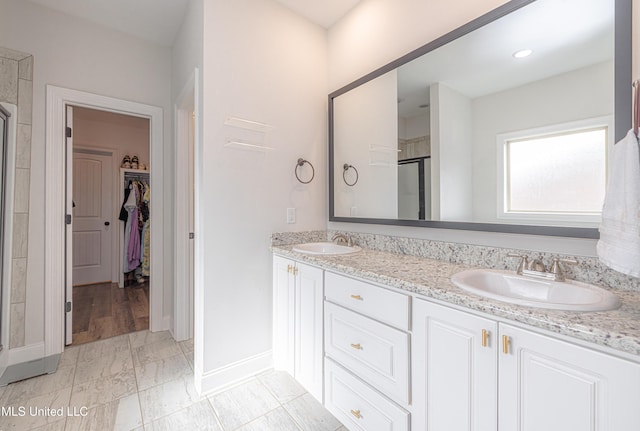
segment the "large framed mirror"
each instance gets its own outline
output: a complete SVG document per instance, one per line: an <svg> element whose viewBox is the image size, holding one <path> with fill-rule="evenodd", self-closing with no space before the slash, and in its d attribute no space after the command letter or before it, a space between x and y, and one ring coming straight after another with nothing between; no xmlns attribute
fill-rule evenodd
<svg viewBox="0 0 640 431"><path fill-rule="evenodd" d="M600 213L605 192L610 148L631 128L631 0L514 0L330 94L329 99L329 221L383 224L589 238L597 238Z"/></svg>

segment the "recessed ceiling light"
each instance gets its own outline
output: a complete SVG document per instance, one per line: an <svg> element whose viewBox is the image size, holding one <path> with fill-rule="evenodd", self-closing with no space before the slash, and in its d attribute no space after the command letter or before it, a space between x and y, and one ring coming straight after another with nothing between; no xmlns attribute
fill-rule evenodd
<svg viewBox="0 0 640 431"><path fill-rule="evenodd" d="M527 57L533 53L533 50L529 49L525 49L517 51L516 52L512 54L514 58L518 58L518 59Z"/></svg>

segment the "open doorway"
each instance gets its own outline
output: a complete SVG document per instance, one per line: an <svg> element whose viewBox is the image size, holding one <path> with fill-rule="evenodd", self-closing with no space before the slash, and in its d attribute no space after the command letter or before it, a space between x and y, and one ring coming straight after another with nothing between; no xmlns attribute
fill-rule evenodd
<svg viewBox="0 0 640 431"><path fill-rule="evenodd" d="M73 129L68 135L68 145L72 146L72 163L68 164L72 185L66 189L71 192L72 208L71 268L72 288L66 298L72 305L72 344L80 344L149 328L150 256L151 215L149 210L151 195L150 170L150 124L147 118L75 106L67 106L67 124Z"/></svg>

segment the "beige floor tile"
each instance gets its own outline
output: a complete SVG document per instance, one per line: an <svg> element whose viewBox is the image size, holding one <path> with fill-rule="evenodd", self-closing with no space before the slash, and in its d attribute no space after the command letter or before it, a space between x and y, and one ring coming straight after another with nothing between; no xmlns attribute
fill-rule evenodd
<svg viewBox="0 0 640 431"><path fill-rule="evenodd" d="M91 409L98 406L133 394L137 391L134 370L128 370L116 374L74 385L71 400L71 406L78 408L84 407Z"/></svg>
<svg viewBox="0 0 640 431"><path fill-rule="evenodd" d="M62 419L56 421L42 426L41 427L33 428L33 431L64 431L65 429L66 424L67 420L66 418L62 418Z"/></svg>
<svg viewBox="0 0 640 431"><path fill-rule="evenodd" d="M283 371L274 371L272 372L263 374L257 377L277 399L282 403L286 403L306 393L305 389L291 376L287 373Z"/></svg>
<svg viewBox="0 0 640 431"><path fill-rule="evenodd" d="M282 431L300 431L300 428L296 424L294 420L289 416L284 408L280 407L237 429L237 431L263 431L267 430Z"/></svg>
<svg viewBox="0 0 640 431"><path fill-rule="evenodd" d="M78 362L86 361L91 361L95 359L121 351L129 350L129 338L127 334L115 337L106 339L85 344L79 345Z"/></svg>
<svg viewBox="0 0 640 431"><path fill-rule="evenodd" d="M138 385L138 390L141 391L160 384L179 378L193 376L193 371L183 353L181 353L177 355L157 361L147 363L136 368L136 377Z"/></svg>
<svg viewBox="0 0 640 431"><path fill-rule="evenodd" d="M84 416L76 416L67 418L67 424L66 431L105 430L119 430L128 431L142 426L142 419L138 397L137 393L129 396L100 405L88 410ZM81 410L80 413L85 413Z"/></svg>
<svg viewBox="0 0 640 431"><path fill-rule="evenodd" d="M145 364L178 355L183 353L182 351L176 342L172 339L166 339L146 344L145 344L132 348L133 359L135 367L139 367Z"/></svg>
<svg viewBox="0 0 640 431"><path fill-rule="evenodd" d="M342 424L334 417L311 395L308 393L287 403L283 406L301 428L306 431L334 431L339 428Z"/></svg>
<svg viewBox="0 0 640 431"><path fill-rule="evenodd" d="M159 419L153 422L145 427L146 431L170 431L187 429L196 430L200 430L223 431L208 400L205 399L199 402L177 412Z"/></svg>
<svg viewBox="0 0 640 431"><path fill-rule="evenodd" d="M50 393L59 391L65 388L71 388L75 371L75 367L71 366L58 369L55 373L42 375L10 384L6 388L0 400L0 405L7 405L14 402L27 400L31 398Z"/></svg>
<svg viewBox="0 0 640 431"><path fill-rule="evenodd" d="M69 399L71 392L71 386L61 390L37 396L23 400L18 399L12 400L7 404L3 404L4 408L9 408L13 407L15 412L20 412L20 408L24 409L22 417L19 414L15 416L0 416L0 429L13 430L28 430L57 422L61 420L65 417L69 403Z"/></svg>
<svg viewBox="0 0 640 431"><path fill-rule="evenodd" d="M134 369L133 368L133 362L130 350L124 350L96 358L90 361L80 361L77 365L74 382L76 385L101 378L105 378L114 375Z"/></svg>
<svg viewBox="0 0 640 431"><path fill-rule="evenodd" d="M194 351L194 340L192 339L187 339L189 340L182 341L178 343L185 354L186 355L189 353L193 353Z"/></svg>
<svg viewBox="0 0 640 431"><path fill-rule="evenodd" d="M250 422L276 408L280 406L279 402L273 396L260 381L256 379L252 379L247 382L223 392L209 397L212 405L225 430L232 430Z"/></svg>
<svg viewBox="0 0 640 431"><path fill-rule="evenodd" d="M155 343L157 342L170 340L175 343L174 339L168 331L151 332L147 330L143 331L140 331L128 334L132 349L143 345Z"/></svg>
<svg viewBox="0 0 640 431"><path fill-rule="evenodd" d="M153 422L155 420L183 409L201 400L195 388L192 377L188 377L170 381L139 392L143 418L145 424Z"/></svg>

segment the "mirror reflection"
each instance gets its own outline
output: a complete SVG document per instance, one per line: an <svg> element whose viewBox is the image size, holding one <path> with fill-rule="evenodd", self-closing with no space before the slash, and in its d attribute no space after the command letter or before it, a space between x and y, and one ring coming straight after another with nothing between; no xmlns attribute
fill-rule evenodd
<svg viewBox="0 0 640 431"><path fill-rule="evenodd" d="M608 147L614 143L614 1L592 0L538 0L380 76L333 98L333 151L334 217L450 221L551 226L597 227L605 189ZM360 176L357 184L350 186L343 180L343 164L355 165Z"/></svg>

